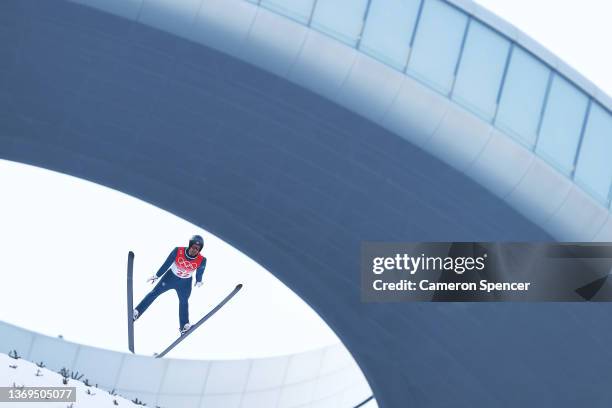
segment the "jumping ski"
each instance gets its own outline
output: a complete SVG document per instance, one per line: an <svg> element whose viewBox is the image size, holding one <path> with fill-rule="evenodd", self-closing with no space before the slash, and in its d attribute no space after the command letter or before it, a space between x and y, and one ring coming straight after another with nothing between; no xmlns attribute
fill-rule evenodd
<svg viewBox="0 0 612 408"><path fill-rule="evenodd" d="M135 354L134 347L134 322L133 299L133 271L134 253L130 250L128 255L127 276L127 312L128 334L128 347L131 352Z"/></svg>
<svg viewBox="0 0 612 408"><path fill-rule="evenodd" d="M207 314L191 327L171 344L162 352L155 357L157 358L161 358L163 357L181 342L207 320L211 317L218 311L233 297L239 292L243 285L239 283L228 295Z"/></svg>

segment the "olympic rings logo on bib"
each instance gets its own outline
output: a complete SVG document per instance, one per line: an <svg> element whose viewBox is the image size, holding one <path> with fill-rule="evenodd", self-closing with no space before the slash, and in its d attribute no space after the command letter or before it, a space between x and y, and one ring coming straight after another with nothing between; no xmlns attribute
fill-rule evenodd
<svg viewBox="0 0 612 408"><path fill-rule="evenodd" d="M185 253L185 248L178 248L178 250L174 261L170 268L177 277L184 278L190 278L195 271L200 265L204 259L202 255L199 254L193 262L186 258Z"/></svg>
<svg viewBox="0 0 612 408"><path fill-rule="evenodd" d="M186 260L183 258L179 258L178 261L178 265L183 269L187 269L192 270L197 268L197 263L195 262L190 262Z"/></svg>

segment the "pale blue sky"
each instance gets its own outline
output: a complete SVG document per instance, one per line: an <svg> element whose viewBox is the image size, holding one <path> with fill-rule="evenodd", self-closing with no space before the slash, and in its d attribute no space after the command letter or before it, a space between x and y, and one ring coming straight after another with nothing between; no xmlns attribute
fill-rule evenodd
<svg viewBox="0 0 612 408"><path fill-rule="evenodd" d="M190 236L196 233L203 235L208 262L201 288L193 288L190 300L190 319L193 323L207 312L240 282L245 286L236 297L171 354L176 358L232 358L259 357L293 353L326 346L339 340L312 309L264 268L216 237L169 213L122 193L83 180L38 168L0 160L0 190L2 194L0 217L0 244L2 259L2 284L0 288L0 320L53 336L62 334L66 340L126 352L126 267L128 250L136 253L134 276L135 305L153 287L145 280L155 273L175 246L186 246ZM178 300L173 290L160 297L136 323L136 348L138 353L151 355L162 350L178 336Z"/></svg>

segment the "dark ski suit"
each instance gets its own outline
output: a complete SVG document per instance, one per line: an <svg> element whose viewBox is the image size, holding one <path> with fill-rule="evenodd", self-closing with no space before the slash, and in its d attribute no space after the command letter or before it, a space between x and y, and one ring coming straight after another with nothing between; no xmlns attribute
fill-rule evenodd
<svg viewBox="0 0 612 408"><path fill-rule="evenodd" d="M163 276L151 292L148 293L140 303L136 307L140 317L157 297L163 293L171 289L175 290L179 299L179 315L180 327L183 328L185 324L189 322L188 302L191 292L192 281L191 277L187 278L182 278L176 275L171 268L172 268L180 248L176 247L170 254L156 274L159 277ZM205 256L195 273L196 277L196 282L201 282L206 264ZM194 260L197 258L191 258L187 252L187 248L183 248L184 254L188 260Z"/></svg>

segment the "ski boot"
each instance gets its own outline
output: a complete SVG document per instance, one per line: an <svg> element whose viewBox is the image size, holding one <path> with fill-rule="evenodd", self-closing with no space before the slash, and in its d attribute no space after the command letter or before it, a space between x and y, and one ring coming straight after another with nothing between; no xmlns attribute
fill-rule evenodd
<svg viewBox="0 0 612 408"><path fill-rule="evenodd" d="M180 331L181 332L181 336L188 332L189 331L191 327L190 323L186 323Z"/></svg>

